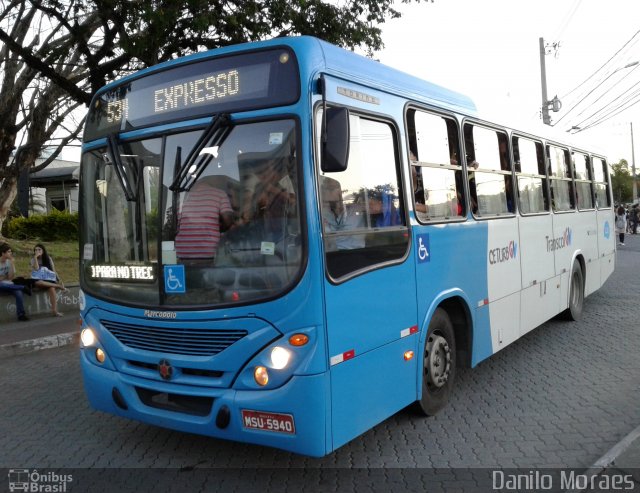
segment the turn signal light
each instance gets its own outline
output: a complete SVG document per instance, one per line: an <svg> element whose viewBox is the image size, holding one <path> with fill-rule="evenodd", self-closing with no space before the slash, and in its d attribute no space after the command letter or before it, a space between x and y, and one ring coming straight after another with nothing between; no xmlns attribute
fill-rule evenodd
<svg viewBox="0 0 640 493"><path fill-rule="evenodd" d="M407 361L411 360L414 356L414 351L409 350L404 353L404 360Z"/></svg>
<svg viewBox="0 0 640 493"><path fill-rule="evenodd" d="M308 343L309 339L308 335L298 333L293 335L289 338L289 342L292 346L299 347L304 345Z"/></svg>
<svg viewBox="0 0 640 493"><path fill-rule="evenodd" d="M97 347L95 354L96 360L100 363L104 363L106 356L105 352L102 349L98 348Z"/></svg>
<svg viewBox="0 0 640 493"><path fill-rule="evenodd" d="M267 385L269 378L267 369L263 366L257 366L254 370L254 378L255 380L258 385L263 386Z"/></svg>

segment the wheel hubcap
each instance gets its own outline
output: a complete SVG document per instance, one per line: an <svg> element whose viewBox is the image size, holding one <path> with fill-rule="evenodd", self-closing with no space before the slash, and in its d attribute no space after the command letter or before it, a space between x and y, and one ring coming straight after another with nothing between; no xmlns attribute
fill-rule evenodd
<svg viewBox="0 0 640 493"><path fill-rule="evenodd" d="M424 367L426 371L427 382L428 386L438 388L444 386L448 379L451 367L451 349L446 339L440 335L432 334L429 338L426 345L425 354Z"/></svg>

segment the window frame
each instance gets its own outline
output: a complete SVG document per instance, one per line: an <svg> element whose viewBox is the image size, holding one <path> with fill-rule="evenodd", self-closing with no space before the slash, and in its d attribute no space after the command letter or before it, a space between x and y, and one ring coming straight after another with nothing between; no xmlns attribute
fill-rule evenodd
<svg viewBox="0 0 640 493"><path fill-rule="evenodd" d="M314 156L313 177L316 196L316 209L320 223L317 230L321 238L322 250L321 250L326 278L332 285L339 285L370 272L387 267L404 263L409 257L412 246L412 236L405 191L406 185L402 168L403 164L400 148L400 137L402 133L395 120L390 115L366 111L361 108L332 102L326 102L326 107L343 107L349 110L350 115L387 125L391 131L393 142L393 149L398 189L399 211L400 217L404 220L404 224L387 228L373 228L367 233L360 234L375 234L381 232L398 231L407 236L405 252L400 256L393 259L373 263L346 273L338 277L334 277L329 270L327 253L326 246L325 232L323 227L321 177L328 176L332 178L336 173L322 173L320 166L321 154L319 146L321 129L317 124L319 112L323 110L323 101L318 101L314 106L312 114L313 132L313 152Z"/></svg>
<svg viewBox="0 0 640 493"><path fill-rule="evenodd" d="M474 219L480 221L497 219L512 218L516 216L515 190L514 186L515 182L513 157L510 139L510 133L507 128L484 121L471 118L465 118L462 122L460 127L461 131L461 143L464 156L463 175L463 179L466 175L467 202L471 204L472 196L469 175L471 173L477 173L494 174L506 177L511 177L511 195L513 203L512 206L513 210L502 213L479 215L473 212L472 207L468 207ZM506 141L507 147L507 164L510 170L498 170L487 168L469 169L469 156L465 131L467 125L478 127L495 132L497 135L502 134ZM508 191L505 184L505 193L508 200Z"/></svg>
<svg viewBox="0 0 640 493"><path fill-rule="evenodd" d="M574 188L576 195L576 207L578 211L591 211L596 209L595 205L595 201L593 179L593 173L591 155L587 152L576 149L571 149L571 160L574 177ZM579 184L589 185L591 201L591 206L586 208L581 208L580 205L578 193ZM575 157L576 155L580 155L586 157L586 165L587 179L577 179L577 171Z"/></svg>
<svg viewBox="0 0 640 493"><path fill-rule="evenodd" d="M406 136L407 158L409 173L409 180L412 180L411 176L413 167L420 168L438 169L451 170L455 172L460 172L462 179L460 192L462 196L462 214L460 215L442 218L427 219L419 216L416 212L416 205L412 182L409 190L410 199L409 201L412 205L416 220L422 225L444 224L462 222L468 219L469 206L468 193L464 181L465 174L463 169L462 160L461 125L458 119L454 116L446 112L418 105L414 103L408 103L404 109L404 122L406 130ZM455 143L459 165L457 166L445 163L435 163L419 161L412 162L409 155L411 149L411 145L408 129L409 113L412 111L417 112L419 111L431 116L439 117L446 122L452 122L455 127L457 142Z"/></svg>
<svg viewBox="0 0 640 493"><path fill-rule="evenodd" d="M515 189L518 199L517 201L519 214L526 217L531 216L551 214L552 210L549 182L548 167L547 157L545 151L545 143L542 139L518 132L511 132L511 144L513 163L513 171L515 175ZM515 159L515 154L514 139L524 139L533 143L537 146L539 145L542 151L543 164L545 175L525 173L517 170L518 165ZM532 178L540 178L543 182L543 197L545 204L545 210L534 212L523 212L520 206L520 196L519 177L521 176Z"/></svg>
<svg viewBox="0 0 640 493"><path fill-rule="evenodd" d="M591 163L593 174L593 187L595 198L595 206L596 210L611 210L613 207L613 202L610 191L611 191L611 179L608 162L604 157L597 155L591 153ZM605 184L605 192L609 206L601 207L598 200L597 189L598 184ZM597 181L595 171L594 160L599 160L603 166L604 182Z"/></svg>
<svg viewBox="0 0 640 493"><path fill-rule="evenodd" d="M545 146L545 150L546 168L549 180L550 202L551 209L554 214L573 213L577 212L577 198L575 194L575 187L573 179L574 174L573 167L573 162L571 156L571 150L568 146L557 143L553 141L546 141ZM569 194L571 202L571 207L568 209L559 210L555 208L554 203L555 201L553 195L553 185L554 181L568 182L570 187ZM562 150L565 157L565 166L569 166L568 170L570 175L568 178L560 177L555 177L551 172L552 161L550 155L550 148L553 147Z"/></svg>

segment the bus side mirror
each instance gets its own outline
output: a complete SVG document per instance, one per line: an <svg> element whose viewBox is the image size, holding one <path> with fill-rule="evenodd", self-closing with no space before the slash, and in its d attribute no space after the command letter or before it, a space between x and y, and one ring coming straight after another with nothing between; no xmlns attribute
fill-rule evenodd
<svg viewBox="0 0 640 493"><path fill-rule="evenodd" d="M341 172L346 170L349 156L350 133L349 118L349 112L347 108L339 107L330 107L325 110L323 116L324 120L323 124L321 170L326 173L337 172Z"/></svg>

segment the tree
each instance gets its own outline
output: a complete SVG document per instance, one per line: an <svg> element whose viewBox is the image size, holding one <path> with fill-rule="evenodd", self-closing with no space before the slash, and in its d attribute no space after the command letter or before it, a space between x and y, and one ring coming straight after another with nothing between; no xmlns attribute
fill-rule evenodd
<svg viewBox="0 0 640 493"><path fill-rule="evenodd" d="M618 163L611 165L612 191L615 204L627 203L632 201L632 196L633 180L630 172L628 163L624 158Z"/></svg>
<svg viewBox="0 0 640 493"><path fill-rule="evenodd" d="M107 82L136 70L200 50L287 35L313 35L344 47L364 49L370 54L382 47L380 24L401 14L392 7L393 0L349 0L336 5L319 0L149 0L144 2L120 0L0 0L0 66L3 72L0 88L0 228L16 195L17 178L22 170L36 171L48 165L68 142L78 137L83 121L74 121L67 127L68 117L82 105L88 105L93 94ZM53 141L59 146L53 156L35 169L35 161L44 146Z"/></svg>

